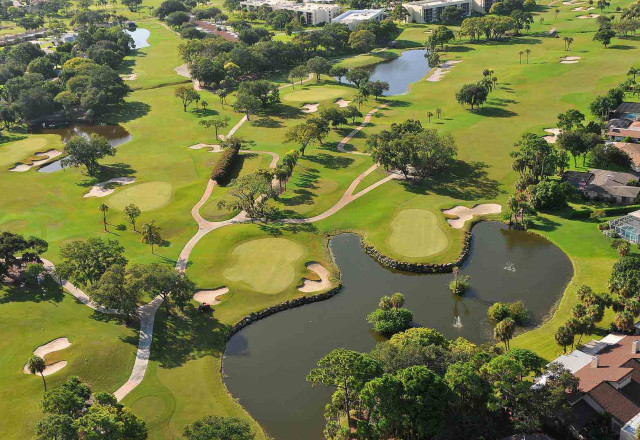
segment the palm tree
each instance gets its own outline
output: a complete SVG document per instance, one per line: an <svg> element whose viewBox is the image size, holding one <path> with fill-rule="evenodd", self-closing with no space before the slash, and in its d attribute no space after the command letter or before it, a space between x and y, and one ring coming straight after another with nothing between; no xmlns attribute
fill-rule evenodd
<svg viewBox="0 0 640 440"><path fill-rule="evenodd" d="M430 122L432 117L434 116L434 113L429 111L428 113L427 111L428 122Z"/></svg>
<svg viewBox="0 0 640 440"><path fill-rule="evenodd" d="M496 76L495 76L491 79L492 81L493 87L494 89L498 86L497 85L498 80Z"/></svg>
<svg viewBox="0 0 640 440"><path fill-rule="evenodd" d="M574 40L575 39L571 37L567 37L567 50L570 51L571 49L571 44L572 44Z"/></svg>
<svg viewBox="0 0 640 440"><path fill-rule="evenodd" d="M569 38L570 37L566 37L566 35L563 39L565 47L565 51L567 51L567 42Z"/></svg>
<svg viewBox="0 0 640 440"><path fill-rule="evenodd" d="M483 77L490 76L491 74L492 73L490 69L484 69L482 73Z"/></svg>
<svg viewBox="0 0 640 440"><path fill-rule="evenodd" d="M208 102L206 100L202 100L200 104L205 111L208 106Z"/></svg>
<svg viewBox="0 0 640 440"><path fill-rule="evenodd" d="M515 329L515 321L509 317L501 321L495 325L494 330L494 338L501 341L505 344L505 349L508 351L510 347L510 339L512 339Z"/></svg>
<svg viewBox="0 0 640 440"><path fill-rule="evenodd" d="M640 74L640 68L637 68L631 67L627 73L628 76L632 76L633 77L633 81L635 84L636 79L636 75Z"/></svg>
<svg viewBox="0 0 640 440"><path fill-rule="evenodd" d="M103 213L103 217L104 231L107 232L107 225L106 218L106 214L109 209L109 208L106 204L102 204L99 206L99 210Z"/></svg>
<svg viewBox="0 0 640 440"><path fill-rule="evenodd" d="M560 11L559 9L555 9L555 20L557 20L558 15Z"/></svg>
<svg viewBox="0 0 640 440"><path fill-rule="evenodd" d="M404 296L401 293L397 292L391 296L390 301L392 306L396 309L398 309L404 306L405 302Z"/></svg>
<svg viewBox="0 0 640 440"><path fill-rule="evenodd" d="M436 108L435 112L438 119L439 119L442 113L442 109L440 108Z"/></svg>
<svg viewBox="0 0 640 440"><path fill-rule="evenodd" d="M160 228L154 224L155 220L153 220L149 223L145 223L142 228L141 234L142 238L142 242L150 244L152 254L154 254L154 245L160 242Z"/></svg>
<svg viewBox="0 0 640 440"><path fill-rule="evenodd" d="M525 51L526 55L526 63L529 64L529 55L531 52L531 50L527 48Z"/></svg>
<svg viewBox="0 0 640 440"><path fill-rule="evenodd" d="M46 385L46 381L44 377L43 373L46 367L44 359L36 355L32 355L28 360L27 365L28 370L34 375L40 373L43 380L45 392L47 388Z"/></svg>
<svg viewBox="0 0 640 440"><path fill-rule="evenodd" d="M519 51L520 63L521 65L522 60L522 56L524 53L523 51Z"/></svg>

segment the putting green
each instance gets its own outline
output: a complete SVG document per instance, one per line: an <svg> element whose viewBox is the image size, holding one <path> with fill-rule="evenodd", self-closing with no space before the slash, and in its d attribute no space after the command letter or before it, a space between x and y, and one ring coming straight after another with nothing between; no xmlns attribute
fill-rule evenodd
<svg viewBox="0 0 640 440"><path fill-rule="evenodd" d="M16 163L24 161L37 152L42 152L52 148L57 145L54 141L52 136L36 135L14 142L2 145L0 149L0 167L5 168L13 167Z"/></svg>
<svg viewBox="0 0 640 440"><path fill-rule="evenodd" d="M388 239L389 246L398 254L408 257L424 257L438 253L446 249L448 245L448 239L438 224L438 217L432 212L427 210L417 209L405 209L396 214L391 223L391 233Z"/></svg>
<svg viewBox="0 0 640 440"><path fill-rule="evenodd" d="M149 182L132 186L117 192L109 198L108 203L109 206L119 210L123 210L128 205L132 203L136 205L143 211L147 211L159 208L169 203L172 197L172 185L167 182Z"/></svg>
<svg viewBox="0 0 640 440"><path fill-rule="evenodd" d="M230 281L238 283L252 290L267 294L275 294L284 290L296 281L296 273L305 254L305 248L297 242L282 238L265 238L247 242L235 247L231 253L230 264L223 272L223 276Z"/></svg>
<svg viewBox="0 0 640 440"><path fill-rule="evenodd" d="M285 94L282 98L285 101L301 102L312 103L320 101L342 97L345 95L345 90L340 88L325 86L318 87L314 86L303 86L302 88L298 85L295 90L290 93Z"/></svg>

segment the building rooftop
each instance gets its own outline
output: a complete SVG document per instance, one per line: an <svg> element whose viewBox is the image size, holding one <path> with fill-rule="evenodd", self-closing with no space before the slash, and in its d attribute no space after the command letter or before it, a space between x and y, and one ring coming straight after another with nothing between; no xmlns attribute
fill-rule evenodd
<svg viewBox="0 0 640 440"><path fill-rule="evenodd" d="M630 157L632 162L635 167L640 167L640 144L632 143L616 142L611 143L617 148L626 153Z"/></svg>
<svg viewBox="0 0 640 440"><path fill-rule="evenodd" d="M623 103L619 105L616 111L618 114L624 114L628 113L635 114L640 114L640 103L634 102L623 102Z"/></svg>
<svg viewBox="0 0 640 440"><path fill-rule="evenodd" d="M352 22L359 22L369 20L383 12L383 9L366 9L362 10L351 10L347 11L333 19L333 22L341 22L345 23Z"/></svg>
<svg viewBox="0 0 640 440"><path fill-rule="evenodd" d="M419 1L408 2L402 4L421 6L445 6L449 4L468 3L470 0L417 0Z"/></svg>
<svg viewBox="0 0 640 440"><path fill-rule="evenodd" d="M597 169L592 169L588 172L568 171L563 173L562 180L567 182L582 191L592 192L604 196L614 196L635 198L640 192L640 187L630 186L626 186L630 181L639 179L637 175L631 173Z"/></svg>

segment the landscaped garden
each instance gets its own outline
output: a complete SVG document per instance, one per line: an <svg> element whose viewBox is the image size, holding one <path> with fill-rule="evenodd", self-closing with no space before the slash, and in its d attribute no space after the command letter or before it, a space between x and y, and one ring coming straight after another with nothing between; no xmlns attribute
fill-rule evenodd
<svg viewBox="0 0 640 440"><path fill-rule="evenodd" d="M121 5L115 6L150 31L149 46L125 55L114 69L120 75L137 75L123 82L131 88L122 101L99 117L101 122L121 125L132 137L101 159L98 173L70 165L51 173L37 172L38 165L20 173L10 169L19 164L30 165L44 157L38 154L54 150L69 156L59 135L30 133L20 123L0 132L0 230L44 239L50 244L43 256L58 266L66 259L60 247L93 237L118 241L130 265L155 263L184 270L200 291L228 287L211 314L199 314L196 300L180 305L168 316L161 306L152 322L153 342L142 382L125 395L121 402L146 423L150 438L181 438L185 426L207 415L232 416L249 422L258 439L269 435L226 390L221 370L228 329L251 313L327 290L300 292L303 279L318 280L320 276L307 266L314 262L329 270L331 286L339 285L339 270L328 247L328 237L344 232L356 233L380 253L402 262L440 264L455 261L463 250L470 220L460 229L452 227L444 210L498 203L506 214L518 177L510 154L524 131L543 137L545 128L556 127L557 115L573 108L588 115L591 101L623 82L640 46L636 37L615 38L608 47L593 39L600 25L595 19L580 19L574 5L537 5L528 31L501 39L472 41L465 35L448 42L448 50L438 53L443 61L457 61L436 81L420 80L409 85L407 94L361 98L357 87L327 73L286 79L282 72L270 71L262 78L271 81L263 104L239 85L223 97L201 80L197 99L175 93L181 85L191 89L191 80L175 70L185 63L185 39L149 12L130 12ZM79 376L94 392L119 390L132 373L139 339L136 319L126 324L112 316L94 311L61 290L50 276L44 286L0 284L0 309L6 340L0 347L4 362L0 430L10 438L31 438L37 420L41 419L42 379L21 372L36 347L65 336L72 346L44 356L47 365L66 360L66 367L46 378L48 387L60 386L69 376ZM549 362L562 352L553 335L571 317L580 286L587 285L598 292L608 290L608 278L620 255L596 226L604 219L575 218L574 211L601 207L573 199L568 208L529 214L529 229L552 242L568 256L574 271L570 283L535 327L519 328L510 347L528 348ZM374 146L374 136L411 120L418 120L424 129L450 134L456 148L446 167L419 181L388 173L364 153ZM400 24L395 44L368 51L330 54L329 59L340 67L355 68L395 59L406 49L423 47L433 25ZM281 166L292 150L298 150L305 147L276 186L280 195L261 206L269 221L244 219L235 201L252 189L257 197L274 176L263 177L274 158ZM243 141L227 182L212 183L211 170L224 154L213 147L235 148L203 121L222 121L219 134ZM478 83L487 68L497 78L485 103L476 110L455 101L461 85ZM315 138L304 139L295 127L331 117L350 104L361 115L338 120ZM581 340L606 334L615 314L608 308L603 317ZM102 197L82 197L109 178L136 179L106 187L113 192ZM631 6L629 0L615 0L600 14L620 16L616 9ZM134 226L126 212L132 204L141 210ZM369 123L341 144L375 107ZM143 305L154 297L151 289L133 305ZM84 101L73 102L71 112L86 111ZM453 315L446 318L448 328L459 323ZM561 63L565 56L579 57L578 62ZM501 214L493 213L483 217L497 221ZM269 102L276 88L280 102ZM572 37L570 52L564 36ZM191 210L201 200L197 216ZM560 38L548 34L553 27ZM323 305L331 310L332 299Z"/></svg>

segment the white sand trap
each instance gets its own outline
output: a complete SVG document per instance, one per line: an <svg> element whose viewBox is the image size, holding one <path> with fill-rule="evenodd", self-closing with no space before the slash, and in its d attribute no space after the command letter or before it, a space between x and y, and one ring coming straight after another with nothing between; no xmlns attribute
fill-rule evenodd
<svg viewBox="0 0 640 440"><path fill-rule="evenodd" d="M594 19L600 16L599 14L590 14L588 15L583 15L576 17L579 19Z"/></svg>
<svg viewBox="0 0 640 440"><path fill-rule="evenodd" d="M566 57L562 57L560 63L563 64L574 64L579 62L582 58L578 56L564 56Z"/></svg>
<svg viewBox="0 0 640 440"><path fill-rule="evenodd" d="M432 82L437 82L441 80L450 70L454 65L462 62L462 60L453 60L451 61L447 61L441 64L436 68L432 70L430 75L428 76L426 80Z"/></svg>
<svg viewBox="0 0 640 440"><path fill-rule="evenodd" d="M174 71L179 75L190 79L191 77L188 66L186 63L182 65L175 68Z"/></svg>
<svg viewBox="0 0 640 440"><path fill-rule="evenodd" d="M71 344L66 337L58 338L48 343L38 347L33 352L34 355L44 358L47 354L68 348ZM47 365L43 373L44 376L52 374L62 369L67 365L67 361L61 361L48 365ZM31 374L26 364L23 369L24 374Z"/></svg>
<svg viewBox="0 0 640 440"><path fill-rule="evenodd" d="M557 128L549 128L543 130L546 132L551 134L543 137L547 142L551 143L555 143L557 139L557 137L562 131L561 129Z"/></svg>
<svg viewBox="0 0 640 440"><path fill-rule="evenodd" d="M312 113L317 112L319 107L319 103L316 103L312 104L306 104L301 107L304 107L300 110L304 113Z"/></svg>
<svg viewBox="0 0 640 440"><path fill-rule="evenodd" d="M590 7L586 9L588 11L597 9L594 7Z"/></svg>
<svg viewBox="0 0 640 440"><path fill-rule="evenodd" d="M576 7L578 8L573 8L572 11L581 11L586 10L582 7Z"/></svg>
<svg viewBox="0 0 640 440"><path fill-rule="evenodd" d="M54 149L52 149L45 152L39 153L35 153L35 157L42 157L42 159L36 160L30 164L26 164L18 163L8 171L19 172L25 172L31 169L31 168L39 166L43 164L56 157L60 156L63 153Z"/></svg>
<svg viewBox="0 0 640 440"><path fill-rule="evenodd" d="M455 219L447 219L447 223L452 227L456 229L461 229L464 225L466 221L471 220L475 216L500 213L501 211L501 205L497 204L480 204L470 208L461 206L457 206L451 209L442 211L444 214L459 217Z"/></svg>
<svg viewBox="0 0 640 440"><path fill-rule="evenodd" d="M187 147L190 149L197 150L205 148L209 149L209 152L213 153L222 152L223 148L218 144L211 144L200 143Z"/></svg>
<svg viewBox="0 0 640 440"><path fill-rule="evenodd" d="M216 289L210 290L201 290L195 293L193 297L195 301L202 303L207 303L211 305L216 305L220 303L219 297L229 292L229 289L226 287L221 287Z"/></svg>
<svg viewBox="0 0 640 440"><path fill-rule="evenodd" d="M307 293L325 290L331 287L331 283L329 279L329 271L325 267L320 264L316 262L310 262L305 264L308 269L314 272L320 277L319 281L315 280L311 280L304 278L302 285L298 287L298 290L302 292Z"/></svg>
<svg viewBox="0 0 640 440"><path fill-rule="evenodd" d="M138 78L138 74L136 73L132 73L134 74L125 75L121 75L121 78L125 81L132 81L137 79Z"/></svg>
<svg viewBox="0 0 640 440"><path fill-rule="evenodd" d="M343 99L341 99L337 101L334 103L338 105L338 107L343 108L347 107L351 102L352 101L347 101Z"/></svg>
<svg viewBox="0 0 640 440"><path fill-rule="evenodd" d="M120 177L110 179L104 182L99 183L93 186L90 191L83 196L83 198L98 197L104 197L113 193L116 185L128 185L135 182L136 178L132 177Z"/></svg>

